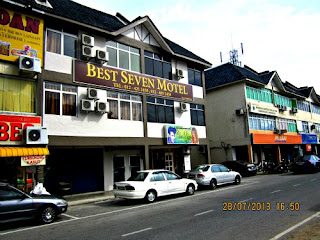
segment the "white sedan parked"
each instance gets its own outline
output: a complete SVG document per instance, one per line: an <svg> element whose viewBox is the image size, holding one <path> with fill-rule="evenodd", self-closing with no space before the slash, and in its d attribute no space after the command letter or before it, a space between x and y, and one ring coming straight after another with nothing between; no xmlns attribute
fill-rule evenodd
<svg viewBox="0 0 320 240"><path fill-rule="evenodd" d="M197 181L190 179L182 178L178 175L170 171L166 170L146 170L144 171L139 171L136 176L130 177L127 181L117 182L114 184L114 188L113 192L116 197L127 199L144 199L148 202L154 202L158 196L163 196L172 194L185 193L189 195L193 195L198 186Z"/></svg>
<svg viewBox="0 0 320 240"><path fill-rule="evenodd" d="M218 185L229 183L240 184L242 177L240 173L230 170L226 167L224 165L218 164L205 164L197 166L188 173L186 174L189 179L194 179L200 185L206 185L210 186L211 189L215 189Z"/></svg>

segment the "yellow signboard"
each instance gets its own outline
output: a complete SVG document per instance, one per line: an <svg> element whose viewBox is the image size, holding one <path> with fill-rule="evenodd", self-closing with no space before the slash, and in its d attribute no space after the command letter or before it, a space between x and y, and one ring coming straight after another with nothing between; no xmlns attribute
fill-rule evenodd
<svg viewBox="0 0 320 240"><path fill-rule="evenodd" d="M15 12L2 8L0 8L0 59L8 61L17 61L20 55L38 58L42 59L43 53L43 38L44 20L36 17Z"/></svg>

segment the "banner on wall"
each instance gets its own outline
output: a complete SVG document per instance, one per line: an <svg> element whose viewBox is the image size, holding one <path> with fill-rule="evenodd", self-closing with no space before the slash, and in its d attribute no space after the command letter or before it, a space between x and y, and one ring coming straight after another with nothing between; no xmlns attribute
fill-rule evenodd
<svg viewBox="0 0 320 240"><path fill-rule="evenodd" d="M196 128L193 127L185 128L181 126L177 126L167 125L165 128L167 145L168 144L199 144L199 140L198 135Z"/></svg>
<svg viewBox="0 0 320 240"><path fill-rule="evenodd" d="M11 11L0 7L0 59L8 61L17 61L20 55L43 59L42 58L43 54L43 43L44 39L43 35L44 23L43 19L41 19L28 15L17 12Z"/></svg>
<svg viewBox="0 0 320 240"><path fill-rule="evenodd" d="M302 139L302 143L305 144L317 144L318 142L318 138L316 134L303 134L301 135Z"/></svg>
<svg viewBox="0 0 320 240"><path fill-rule="evenodd" d="M46 165L46 157L44 155L41 155L37 156L22 156L21 159L21 166L33 166Z"/></svg>

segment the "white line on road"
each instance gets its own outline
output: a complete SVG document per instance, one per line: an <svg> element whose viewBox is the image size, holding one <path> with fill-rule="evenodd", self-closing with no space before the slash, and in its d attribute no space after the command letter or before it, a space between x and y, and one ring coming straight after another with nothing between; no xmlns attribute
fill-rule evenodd
<svg viewBox="0 0 320 240"><path fill-rule="evenodd" d="M302 185L300 184L297 184L293 185L293 187L296 187Z"/></svg>
<svg viewBox="0 0 320 240"><path fill-rule="evenodd" d="M148 228L144 229L137 231L129 233L122 235L122 237L126 237L127 236L132 235L146 231L153 229L151 228Z"/></svg>
<svg viewBox="0 0 320 240"><path fill-rule="evenodd" d="M316 181L318 179L316 178L314 179L312 179L311 182Z"/></svg>
<svg viewBox="0 0 320 240"><path fill-rule="evenodd" d="M205 214L211 212L215 211L213 210L209 210L207 211L193 215L196 216L197 216Z"/></svg>
<svg viewBox="0 0 320 240"><path fill-rule="evenodd" d="M272 238L269 240L277 240L284 236L285 235L299 227L309 221L316 217L319 217L320 216L320 212L318 212L309 217L297 224L286 230Z"/></svg>
<svg viewBox="0 0 320 240"><path fill-rule="evenodd" d="M270 193L273 194L278 192L281 192L281 190L277 190Z"/></svg>
<svg viewBox="0 0 320 240"><path fill-rule="evenodd" d="M81 219L77 217L75 217L64 213L60 215L62 215L73 219Z"/></svg>
<svg viewBox="0 0 320 240"><path fill-rule="evenodd" d="M254 198L250 198L245 200L239 201L242 202L246 202L252 200Z"/></svg>

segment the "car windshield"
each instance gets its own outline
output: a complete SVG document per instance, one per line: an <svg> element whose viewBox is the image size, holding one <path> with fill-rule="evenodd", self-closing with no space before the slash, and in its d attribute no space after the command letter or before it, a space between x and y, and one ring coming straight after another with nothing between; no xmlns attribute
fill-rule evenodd
<svg viewBox="0 0 320 240"><path fill-rule="evenodd" d="M206 165L198 165L200 166L196 166L192 171L207 171L208 170L210 166Z"/></svg>
<svg viewBox="0 0 320 240"><path fill-rule="evenodd" d="M138 173L132 176L127 180L129 181L144 181L148 175L150 173L146 172L138 172Z"/></svg>

